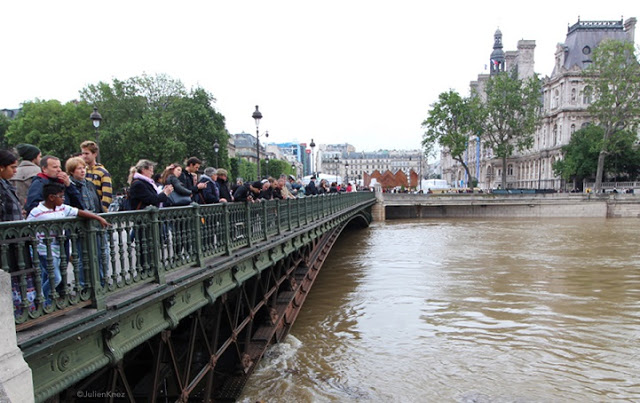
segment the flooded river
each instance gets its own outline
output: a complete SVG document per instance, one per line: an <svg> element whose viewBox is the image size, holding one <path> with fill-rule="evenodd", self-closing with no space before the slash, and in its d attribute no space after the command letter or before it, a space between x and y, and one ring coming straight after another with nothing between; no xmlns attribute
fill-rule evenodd
<svg viewBox="0 0 640 403"><path fill-rule="evenodd" d="M246 386L241 402L343 402L347 401L402 402L446 401L463 402L640 401L640 219L495 220L449 219L375 222L369 229L343 233L325 263L287 340L271 349Z"/></svg>

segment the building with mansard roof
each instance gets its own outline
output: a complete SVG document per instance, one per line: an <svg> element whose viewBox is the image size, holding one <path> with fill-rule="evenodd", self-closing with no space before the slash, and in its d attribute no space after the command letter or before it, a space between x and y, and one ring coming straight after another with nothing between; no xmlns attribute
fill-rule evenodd
<svg viewBox="0 0 640 403"><path fill-rule="evenodd" d="M319 153L318 171L330 175L336 175L344 180L361 184L367 175L371 176L376 171L382 173L388 171L395 175L401 170L408 177L412 171L418 176L426 176L428 163L419 150L382 150L371 152L357 152L353 146L345 145L321 145Z"/></svg>
<svg viewBox="0 0 640 403"><path fill-rule="evenodd" d="M587 111L591 100L585 91L585 84L582 72L591 62L592 51L605 39L622 40L634 42L636 18L630 18L625 21L580 21L569 27L565 41L557 45L555 56L555 66L550 76L544 76L542 98L543 104L541 125L536 131L532 148L516 154L507 160L507 188L534 188L560 189L580 184L566 184L552 172L552 164L561 158L561 147L569 143L572 133L590 123L591 119ZM519 40L517 50L504 52L502 48L502 32L497 30L494 37L494 48L490 57L490 74L481 74L476 81L470 83L471 89L482 96L487 81L492 74L516 69L520 80L534 75L534 58L535 40ZM503 168L501 159L494 157L491 149L483 146L481 139L471 136L466 158L473 176L478 179L478 186L487 189L496 188L500 182ZM452 159L446 148L441 154L443 178L456 185L465 188L470 181L461 165Z"/></svg>

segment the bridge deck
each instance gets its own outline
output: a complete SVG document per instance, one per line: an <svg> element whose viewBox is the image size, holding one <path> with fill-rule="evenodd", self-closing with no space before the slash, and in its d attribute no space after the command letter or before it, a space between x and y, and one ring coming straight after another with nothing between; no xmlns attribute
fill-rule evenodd
<svg viewBox="0 0 640 403"><path fill-rule="evenodd" d="M161 209L150 208L144 211L104 214L112 226L105 230L98 229L93 223L78 219L0 224L0 249L3 269L11 273L18 344L32 370L37 400L44 400L110 362L116 364L126 352L163 330L175 327L182 319L253 277L261 271L350 217L371 207L375 202L374 194L368 192L330 195L285 201L273 201L250 204L232 204ZM61 286L50 290L48 296L53 303L48 303L43 289L41 269L54 279L54 243L59 245L61 267L69 267L61 273ZM41 257L36 251L40 241L47 249Z"/></svg>

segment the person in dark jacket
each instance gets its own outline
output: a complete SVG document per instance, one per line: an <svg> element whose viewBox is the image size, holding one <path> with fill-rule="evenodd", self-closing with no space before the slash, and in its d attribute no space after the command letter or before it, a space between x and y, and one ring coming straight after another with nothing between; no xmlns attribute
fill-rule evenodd
<svg viewBox="0 0 640 403"><path fill-rule="evenodd" d="M80 209L90 211L96 214L103 213L101 202L94 184L90 181L86 179L86 171L87 163L80 157L73 157L66 161L65 165L65 169L70 178L72 185L78 189L81 197L81 205L72 205L72 206Z"/></svg>
<svg viewBox="0 0 640 403"><path fill-rule="evenodd" d="M252 199L250 188L251 183L243 183L243 184L239 186L234 190L233 195L233 201L236 202L240 202L251 201Z"/></svg>
<svg viewBox="0 0 640 403"><path fill-rule="evenodd" d="M198 182L198 171L202 163L202 161L196 157L191 157L186 160L184 169L181 168L181 171L178 175L176 172L176 176L185 188L191 191L192 195L196 195L199 190L203 189L205 185ZM196 201L195 199L192 201ZM175 183L174 186L175 189Z"/></svg>
<svg viewBox="0 0 640 403"><path fill-rule="evenodd" d="M81 197L77 188L71 184L69 176L62 170L60 160L56 157L48 155L41 158L41 164L42 172L34 177L27 196L27 201L24 207L27 214L43 200L43 185L50 183L59 183L65 185L65 195L64 204L72 206L77 206L81 205Z"/></svg>
<svg viewBox="0 0 640 403"><path fill-rule="evenodd" d="M338 185L337 182L332 182L330 187L329 189L329 193L338 193L339 191Z"/></svg>
<svg viewBox="0 0 640 403"><path fill-rule="evenodd" d="M17 195L16 188L9 182L16 173L18 167L17 156L8 150L0 150L0 221L15 221L23 219L22 208L21 204Z"/></svg>
<svg viewBox="0 0 640 403"><path fill-rule="evenodd" d="M229 190L228 184L227 171L221 168L217 170L217 182L219 186L220 198L220 202L230 202L234 201L232 196Z"/></svg>
<svg viewBox="0 0 640 403"><path fill-rule="evenodd" d="M102 205L95 186L91 181L86 179L87 168L87 164L82 157L72 157L65 162L65 169L70 178L72 185L77 188L81 196L81 205L71 205L81 210L88 211L97 214L103 213ZM77 281L81 286L85 286L85 269L83 260L84 248L82 241L76 244L78 257L77 262L78 274ZM100 258L98 261L99 272L101 284L104 285L105 270L104 269L104 259ZM97 250L101 253L106 238L98 235L95 239ZM66 245L67 249L70 246Z"/></svg>
<svg viewBox="0 0 640 403"><path fill-rule="evenodd" d="M315 183L316 177L312 176L309 183L308 184L305 188L305 195L311 196L312 195L316 195L318 194L318 190Z"/></svg>
<svg viewBox="0 0 640 403"><path fill-rule="evenodd" d="M171 205L176 206L185 205L189 205L194 196L198 191L198 187L187 187L181 180L177 179L182 176L183 170L179 164L174 163L166 168L160 179L160 183L164 185L171 185L176 194L173 195L185 196L189 198L181 203L176 203L172 196L170 197L171 201Z"/></svg>
<svg viewBox="0 0 640 403"><path fill-rule="evenodd" d="M142 159L132 168L133 172L129 193L130 204L132 209L137 210L143 209L150 205L160 207L160 203L168 203L168 197L173 191L173 185L165 185L161 192L158 191L152 178L154 172L154 168L156 164L148 160Z"/></svg>
<svg viewBox="0 0 640 403"><path fill-rule="evenodd" d="M204 172L199 181L199 183L204 183L206 186L195 196L195 201L201 204L211 204L220 202L220 192L217 181L217 174L216 169L211 167L207 167Z"/></svg>
<svg viewBox="0 0 640 403"><path fill-rule="evenodd" d="M267 179L265 179L260 182L261 184L261 190L260 190L258 198L260 199L267 200L272 200L273 198L273 190L271 182Z"/></svg>

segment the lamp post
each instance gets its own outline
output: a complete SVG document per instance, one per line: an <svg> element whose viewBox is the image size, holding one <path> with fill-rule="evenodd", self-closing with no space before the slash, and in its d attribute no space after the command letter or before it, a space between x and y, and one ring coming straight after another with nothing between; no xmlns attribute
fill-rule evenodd
<svg viewBox="0 0 640 403"><path fill-rule="evenodd" d="M90 115L90 118L92 122L95 129L95 142L99 150L99 133L98 129L100 125L102 118L101 114L98 111L97 107L94 106L93 111ZM96 162L100 162L100 154L99 152L96 158Z"/></svg>
<svg viewBox="0 0 640 403"><path fill-rule="evenodd" d="M349 165L348 162L345 162L344 167L345 165L345 182L348 186L349 183L348 178L348 169Z"/></svg>
<svg viewBox="0 0 640 403"><path fill-rule="evenodd" d="M257 179L260 179L260 157L259 134L259 123L262 118L262 115L259 109L258 105L256 105L256 108L252 115L252 117L255 121L256 125L256 142L257 164ZM268 132L265 132L265 137L268 137Z"/></svg>
<svg viewBox="0 0 640 403"><path fill-rule="evenodd" d="M216 168L219 168L218 164L218 160L219 144L216 139L213 145L215 154L215 164Z"/></svg>
<svg viewBox="0 0 640 403"><path fill-rule="evenodd" d="M269 176L269 156L267 155L265 155L266 171L267 171L266 174L268 178Z"/></svg>
<svg viewBox="0 0 640 403"><path fill-rule="evenodd" d="M294 176L297 177L296 167L294 163L292 163L291 166L292 171Z"/></svg>
<svg viewBox="0 0 640 403"><path fill-rule="evenodd" d="M315 166L314 155L314 148L316 145L313 139L311 139L310 147L311 147L311 171L312 176L315 175L314 164Z"/></svg>

